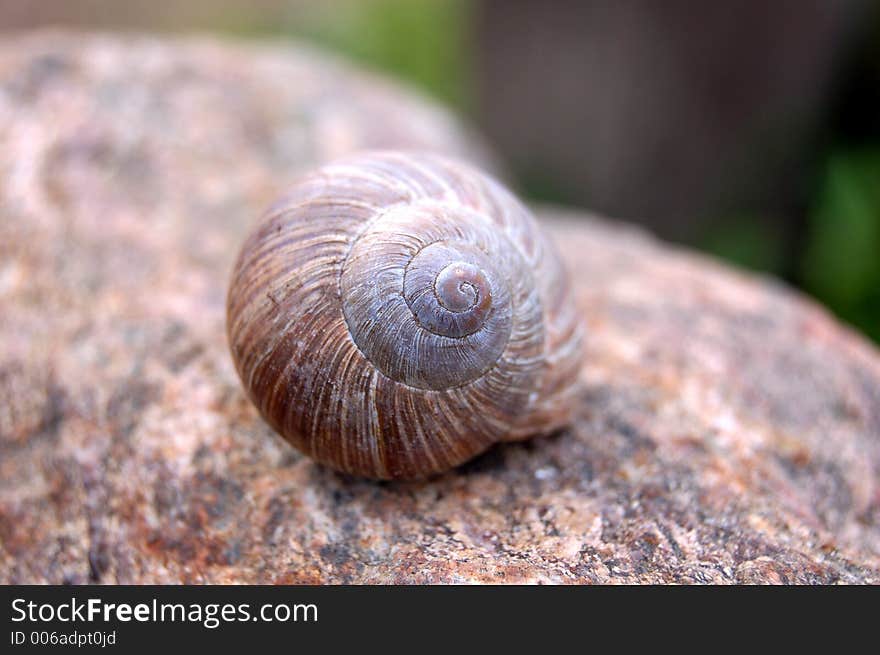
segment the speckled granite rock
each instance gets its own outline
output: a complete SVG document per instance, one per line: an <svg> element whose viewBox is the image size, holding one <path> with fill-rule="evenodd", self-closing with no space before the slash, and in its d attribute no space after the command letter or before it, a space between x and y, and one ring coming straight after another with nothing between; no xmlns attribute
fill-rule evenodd
<svg viewBox="0 0 880 655"><path fill-rule="evenodd" d="M40 34L0 45L0 582L880 582L880 355L818 308L772 281L734 272L703 258L670 249L631 229L547 209L541 212L568 260L588 331L580 412L572 429L554 437L500 447L458 470L426 483L381 484L344 478L305 460L266 427L243 396L223 338L226 277L243 232L275 192L303 168L357 146L406 145L444 149L476 159L486 157L447 115L382 82L297 50Z"/></svg>

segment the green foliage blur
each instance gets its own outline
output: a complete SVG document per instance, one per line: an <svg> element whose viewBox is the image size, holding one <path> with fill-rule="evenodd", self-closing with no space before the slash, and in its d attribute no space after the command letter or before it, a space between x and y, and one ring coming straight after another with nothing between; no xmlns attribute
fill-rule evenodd
<svg viewBox="0 0 880 655"><path fill-rule="evenodd" d="M357 0L338 4L337 10L318 13L297 32L296 36L304 37L353 59L364 65L408 81L433 97L459 110L470 107L468 70L471 54L469 27L474 4L465 0Z"/></svg>
<svg viewBox="0 0 880 655"><path fill-rule="evenodd" d="M859 147L842 144L832 148L826 157L810 195L802 247L796 254L795 271L784 270L786 244L782 235L774 231L774 222L757 215L741 215L718 220L711 229L711 235L699 244L707 251L739 266L784 277L790 282L818 300L845 321L880 343L880 144L867 143Z"/></svg>
<svg viewBox="0 0 880 655"><path fill-rule="evenodd" d="M855 150L841 149L830 156L810 217L807 248L802 264L802 278L805 289L823 302L845 320L860 328L875 340L880 342L880 146Z"/></svg>

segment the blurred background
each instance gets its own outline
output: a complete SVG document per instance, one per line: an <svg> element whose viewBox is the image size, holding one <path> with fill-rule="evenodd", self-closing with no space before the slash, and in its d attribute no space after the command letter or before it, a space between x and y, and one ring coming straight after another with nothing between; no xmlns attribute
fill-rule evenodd
<svg viewBox="0 0 880 655"><path fill-rule="evenodd" d="M820 301L844 319L880 343L880 0L741 0L729 4L679 0L316 0L71 0L64 2L0 1L0 31L44 26L216 33L245 38L299 38L410 83L459 112L486 134L506 165L512 182L526 198L579 206L639 224L666 239L696 247L745 267L776 274Z"/></svg>

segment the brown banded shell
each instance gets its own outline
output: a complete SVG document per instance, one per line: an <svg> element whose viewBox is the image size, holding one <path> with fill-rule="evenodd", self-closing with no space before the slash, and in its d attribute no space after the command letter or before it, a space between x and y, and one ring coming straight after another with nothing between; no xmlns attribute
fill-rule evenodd
<svg viewBox="0 0 880 655"><path fill-rule="evenodd" d="M567 424L580 363L580 333L566 278L554 248L523 205L495 181L465 164L429 154L369 152L326 166L306 178L270 210L245 242L233 273L227 303L228 336L235 364L250 398L273 428L300 450L337 470L374 478L419 478L454 467L499 442L550 432Z"/></svg>

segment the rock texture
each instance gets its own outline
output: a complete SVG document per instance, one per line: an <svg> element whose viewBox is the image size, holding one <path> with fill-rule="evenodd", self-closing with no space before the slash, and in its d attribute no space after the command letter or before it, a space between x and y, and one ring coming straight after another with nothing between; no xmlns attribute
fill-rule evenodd
<svg viewBox="0 0 880 655"><path fill-rule="evenodd" d="M568 262L588 333L581 404L575 426L553 437L499 447L460 469L423 483L381 484L341 477L302 457L268 429L245 398L227 352L224 333L224 286L243 232L272 196L302 169L358 146L411 146L440 149L485 162L487 154L445 114L385 83L300 49L44 34L5 40L0 48L0 582L266 582L274 583L367 582L880 582L880 354L820 309L780 285L665 246L634 230L554 210L540 210Z"/></svg>

